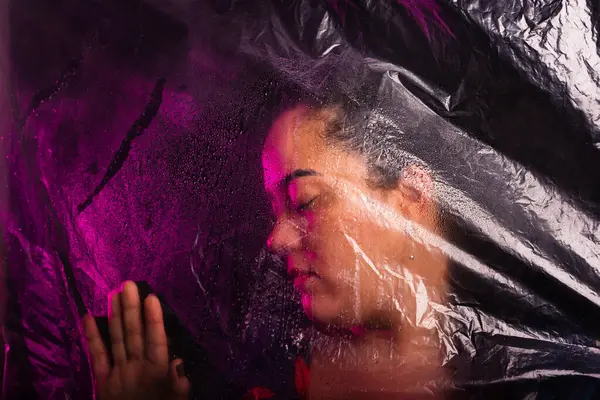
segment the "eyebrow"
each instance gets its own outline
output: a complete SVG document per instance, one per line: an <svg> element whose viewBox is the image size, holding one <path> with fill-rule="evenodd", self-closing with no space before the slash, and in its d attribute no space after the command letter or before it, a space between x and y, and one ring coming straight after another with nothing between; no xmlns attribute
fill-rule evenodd
<svg viewBox="0 0 600 400"><path fill-rule="evenodd" d="M297 169L292 172L284 177L280 182L279 186L283 188L287 188L295 179L305 177L312 176L316 176L321 175L314 170L310 169Z"/></svg>

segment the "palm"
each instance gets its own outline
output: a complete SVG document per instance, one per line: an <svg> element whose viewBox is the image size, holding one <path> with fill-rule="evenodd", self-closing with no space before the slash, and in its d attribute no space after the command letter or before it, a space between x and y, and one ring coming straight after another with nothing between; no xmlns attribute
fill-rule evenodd
<svg viewBox="0 0 600 400"><path fill-rule="evenodd" d="M141 306L137 288L133 282L127 282L123 287L123 292L113 295L111 301L111 314L109 318L109 326L114 365L110 364L107 353L93 318L87 315L84 321L86 334L89 345L93 369L96 380L96 389L99 400L176 399L185 399L189 390L189 383L186 378L179 378L174 369L175 363L169 368L167 340L164 328L160 303L155 296L149 296L144 303L146 319L144 327L141 320Z"/></svg>
<svg viewBox="0 0 600 400"><path fill-rule="evenodd" d="M168 379L168 371L161 372L155 367L144 362L136 361L131 361L122 366L115 366L104 384L98 382L99 399L111 399L119 393L128 394L127 398L162 399L161 393L165 390L161 390L158 383Z"/></svg>

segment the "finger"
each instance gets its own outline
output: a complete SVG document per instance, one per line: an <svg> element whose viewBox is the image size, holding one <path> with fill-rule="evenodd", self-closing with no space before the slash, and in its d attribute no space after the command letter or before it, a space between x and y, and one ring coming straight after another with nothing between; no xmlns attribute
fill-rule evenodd
<svg viewBox="0 0 600 400"><path fill-rule="evenodd" d="M183 360L178 359L171 362L170 375L171 381L174 394L176 400L183 399L187 399L188 397L191 385L188 379L185 375L185 372L183 368Z"/></svg>
<svg viewBox="0 0 600 400"><path fill-rule="evenodd" d="M115 365L122 365L126 363L127 357L123 334L122 314L121 307L121 295L118 291L112 294L110 301L109 327L113 357Z"/></svg>
<svg viewBox="0 0 600 400"><path fill-rule="evenodd" d="M123 315L124 329L126 350L128 358L132 360L142 360L144 356L144 342L140 299L137 287L134 282L128 281L123 286L123 291L121 295L121 300Z"/></svg>
<svg viewBox="0 0 600 400"><path fill-rule="evenodd" d="M144 302L145 312L146 347L146 357L154 365L164 369L165 375L168 369L169 361L167 339L164 327L161 305L158 299L155 295L149 295Z"/></svg>
<svg viewBox="0 0 600 400"><path fill-rule="evenodd" d="M90 354L93 374L98 382L104 382L108 376L110 369L109 359L108 354L103 342L94 318L88 314L83 318L84 330Z"/></svg>

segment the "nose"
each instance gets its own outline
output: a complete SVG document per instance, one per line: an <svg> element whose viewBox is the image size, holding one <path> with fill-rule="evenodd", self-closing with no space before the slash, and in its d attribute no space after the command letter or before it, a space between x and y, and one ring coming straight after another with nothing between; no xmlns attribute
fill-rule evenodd
<svg viewBox="0 0 600 400"><path fill-rule="evenodd" d="M294 250L300 248L302 237L302 235L298 226L288 219L282 219L278 219L271 233L268 238L267 243L269 250L279 255L285 255Z"/></svg>

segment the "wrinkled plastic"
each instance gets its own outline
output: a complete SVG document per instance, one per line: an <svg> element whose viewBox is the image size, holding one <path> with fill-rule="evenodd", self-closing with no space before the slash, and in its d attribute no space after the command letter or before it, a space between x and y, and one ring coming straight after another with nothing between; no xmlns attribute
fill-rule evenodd
<svg viewBox="0 0 600 400"><path fill-rule="evenodd" d="M588 2L570 0L529 2L404 0L175 2L59 1L27 0L11 3L12 131L7 147L10 203L6 220L8 260L3 393L6 398L91 399L92 377L79 322L82 313L107 314L107 294L127 279L148 281L162 295L207 351L216 370L253 395L267 392L285 399L301 397L307 391L320 398L379 398L431 394L440 398L581 399L599 396L600 242L598 225L600 186L597 7ZM352 176L328 175L321 180L349 209L332 224L345 241L339 252L313 255L351 261L343 273L367 273L370 287L353 276L348 284L393 307L389 314L401 317L391 330L409 352L386 337L370 339L370 326L351 334L307 320L288 274L283 261L289 249L274 255L265 244L274 227L291 227L301 240L320 240L325 247L329 238L311 235L308 219L285 220L264 194L269 177L262 148L274 122L299 91L319 96L333 88L350 100L364 115L351 128L368 131L379 145L379 162L397 163L400 182L410 185L397 204ZM448 228L443 232L408 210L415 193ZM374 246L401 235L402 258L372 254ZM306 371L298 357L309 359L310 385L301 379ZM328 156L332 144L314 150L315 158ZM375 229L361 236L356 219ZM413 266L435 269L434 279ZM302 119L295 118L296 135L302 135ZM339 148L341 160L352 152Z"/></svg>

